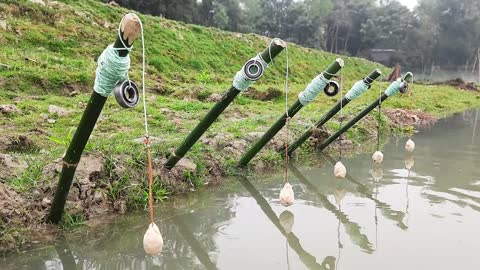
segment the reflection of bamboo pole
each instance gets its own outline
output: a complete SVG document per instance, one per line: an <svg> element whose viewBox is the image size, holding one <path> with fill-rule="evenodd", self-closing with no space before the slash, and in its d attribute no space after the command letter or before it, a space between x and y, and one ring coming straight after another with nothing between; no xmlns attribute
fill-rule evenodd
<svg viewBox="0 0 480 270"><path fill-rule="evenodd" d="M382 213L384 217L397 222L399 226L403 229L408 228L402 221L405 215L403 212L394 210L387 204L383 202L378 200L370 191L367 186L355 180L352 176L347 173L345 179L354 184L358 185L357 191L364 196L369 199L375 202L378 208L380 208ZM336 162L330 155L324 153L322 155L327 162L333 167Z"/></svg>
<svg viewBox="0 0 480 270"><path fill-rule="evenodd" d="M339 210L335 205L331 203L325 195L321 194L317 186L313 185L291 162L289 167L294 175L300 182L306 186L319 198L321 203L324 208L328 210L336 216L339 221L344 225L346 233L349 235L353 243L357 245L366 251L371 253L373 250L371 247L372 245L365 234L362 234L360 230L360 226L356 223L349 220L346 214Z"/></svg>
<svg viewBox="0 0 480 270"><path fill-rule="evenodd" d="M480 48L478 48L477 51L477 56L478 62L477 60L478 66L478 82L480 85Z"/></svg>
<svg viewBox="0 0 480 270"><path fill-rule="evenodd" d="M58 255L62 265L62 269L70 269L75 270L77 269L77 265L74 256L73 256L71 251L66 242L66 240L63 236L59 244L55 245L55 249Z"/></svg>
<svg viewBox="0 0 480 270"><path fill-rule="evenodd" d="M255 200L260 207L264 213L268 218L286 238L290 246L297 254L302 262L310 269L326 269L322 265L318 264L315 257L303 249L298 238L297 238L293 232L287 233L280 223L279 219L267 201L253 185L245 178L243 177L238 179L239 181Z"/></svg>
<svg viewBox="0 0 480 270"><path fill-rule="evenodd" d="M60 177L47 220L52 223L58 224L61 220L66 200L71 187L74 175L84 149L99 117L107 98L98 93L94 90L70 144L63 158L63 165ZM128 14L123 18L120 32L113 46L117 50L120 57L125 57L129 54L127 48L124 49L124 45L131 46L140 33L140 23L136 17L131 14Z"/></svg>
<svg viewBox="0 0 480 270"><path fill-rule="evenodd" d="M472 142L470 143L474 144L474 140L476 133L477 124L478 120L479 109L474 110L476 111L475 116L473 129L472 136Z"/></svg>
<svg viewBox="0 0 480 270"><path fill-rule="evenodd" d="M212 269L217 269L216 265L211 261L209 255L201 244L195 237L184 222L178 216L174 216L172 219L174 223L177 230L183 239L188 243L192 250L195 254L204 267L209 270Z"/></svg>

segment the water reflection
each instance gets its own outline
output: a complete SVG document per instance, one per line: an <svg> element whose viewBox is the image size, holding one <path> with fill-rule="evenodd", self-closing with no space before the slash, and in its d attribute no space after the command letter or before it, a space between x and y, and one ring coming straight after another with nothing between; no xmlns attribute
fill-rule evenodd
<svg viewBox="0 0 480 270"><path fill-rule="evenodd" d="M369 154L361 154L342 160L350 170L345 179L340 181L331 174L335 162L330 156L322 155L312 161L313 165L292 164L290 182L295 190L296 204L286 208L279 204L278 197L283 181L281 172L267 177L233 179L222 186L173 199L156 207L156 221L165 239L163 254L158 257L145 256L142 245L142 237L148 223L148 215L142 211L118 218L111 224L92 228L88 227L60 234L55 245L41 247L0 259L0 269L79 269L334 269L469 269L478 269L477 254L480 247L480 237L478 233L478 217L480 210L480 170L477 163L480 159L479 110L459 114L421 131L415 135L416 148L413 154L404 152L404 139L393 140L383 147L384 161L380 166L374 165Z"/></svg>
<svg viewBox="0 0 480 270"><path fill-rule="evenodd" d="M346 232L350 237L353 243L357 245L365 251L370 253L373 251L372 246L366 235L362 233L359 225L349 220L348 216L339 209L333 204L329 201L327 197L321 193L320 189L306 178L296 167L293 163L290 163L290 170L295 176L303 185L307 186L308 190L314 193L318 198L320 202L322 207L328 210L334 214L340 222L344 225Z"/></svg>
<svg viewBox="0 0 480 270"><path fill-rule="evenodd" d="M300 259L308 269L323 269L327 266L330 266L326 269L332 269L330 264L336 260L330 257L327 257L322 264L317 263L316 258L304 249L301 244L297 236L293 232L286 230L290 227L284 228L279 219L271 207L268 202L252 184L247 178L241 177L239 181L255 200L260 207L263 212L268 218L286 238L289 245L292 249L296 252Z"/></svg>

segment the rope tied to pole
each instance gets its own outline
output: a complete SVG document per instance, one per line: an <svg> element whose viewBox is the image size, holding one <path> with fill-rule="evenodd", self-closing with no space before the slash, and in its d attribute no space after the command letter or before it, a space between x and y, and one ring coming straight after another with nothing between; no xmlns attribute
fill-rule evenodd
<svg viewBox="0 0 480 270"><path fill-rule="evenodd" d="M131 59L130 58L130 54L122 58L117 51L126 50L130 52L133 48L133 46L127 46L123 40L121 33L121 27L125 17L123 17L119 24L117 32L118 37L124 48L114 48L112 43L105 49L97 60L96 76L94 86L94 91L99 94L105 97L110 96L118 82L122 80L128 80L129 78L128 72L130 68ZM142 32L142 45L143 43L143 27L140 20L136 14L130 13L139 21Z"/></svg>
<svg viewBox="0 0 480 270"><path fill-rule="evenodd" d="M96 76L94 86L94 91L103 96L106 97L110 96L118 81L128 79L128 72L130 68L130 56L120 57L118 53L119 48L114 48L112 43L102 52L97 61Z"/></svg>
<svg viewBox="0 0 480 270"><path fill-rule="evenodd" d="M305 106L306 105L312 102L317 95L326 87L329 82L329 80L324 77L323 73L321 73L312 80L307 86L304 91L300 92L298 96L298 98L301 104Z"/></svg>
<svg viewBox="0 0 480 270"><path fill-rule="evenodd" d="M349 91L345 94L345 98L346 98L350 101L351 101L357 98L369 89L369 84L368 84L362 80L360 80L355 83ZM372 81L374 80L369 79Z"/></svg>

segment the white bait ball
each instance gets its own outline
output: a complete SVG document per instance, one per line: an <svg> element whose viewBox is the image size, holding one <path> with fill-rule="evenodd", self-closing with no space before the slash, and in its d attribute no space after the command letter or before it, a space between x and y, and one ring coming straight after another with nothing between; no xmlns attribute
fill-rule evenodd
<svg viewBox="0 0 480 270"><path fill-rule="evenodd" d="M409 139L406 143L405 148L408 152L413 152L415 148L415 142L414 144L413 140Z"/></svg>
<svg viewBox="0 0 480 270"><path fill-rule="evenodd" d="M383 158L384 156L382 152L381 151L377 151L373 153L372 158L372 159L375 164L379 164L383 162Z"/></svg>
<svg viewBox="0 0 480 270"><path fill-rule="evenodd" d="M144 236L143 241L144 248L145 252L149 255L158 255L160 254L163 247L163 239L159 230L159 229L155 223L151 223L148 228Z"/></svg>
<svg viewBox="0 0 480 270"><path fill-rule="evenodd" d="M294 193L291 185L287 182L284 186L280 192L279 198L280 202L283 206L289 206L293 204L295 199L294 198Z"/></svg>
<svg viewBox="0 0 480 270"><path fill-rule="evenodd" d="M341 163L343 162L339 161L335 164L334 169L334 173L335 177L340 178L345 178L346 174L346 167Z"/></svg>

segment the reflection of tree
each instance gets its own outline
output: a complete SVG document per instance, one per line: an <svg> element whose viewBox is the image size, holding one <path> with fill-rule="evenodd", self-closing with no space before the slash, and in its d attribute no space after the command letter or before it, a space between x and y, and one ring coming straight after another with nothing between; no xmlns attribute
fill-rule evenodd
<svg viewBox="0 0 480 270"><path fill-rule="evenodd" d="M350 236L352 242L361 248L365 251L370 253L373 252L372 245L365 234L361 233L360 226L356 223L350 221L346 214L339 210L335 205L330 202L326 196L321 193L317 186L313 184L290 162L290 169L295 176L302 184L306 186L316 195L323 207L335 215L340 222L344 225L346 233Z"/></svg>
<svg viewBox="0 0 480 270"><path fill-rule="evenodd" d="M335 258L330 256L326 257L322 264L317 263L316 258L312 255L303 249L299 240L293 232L287 233L276 214L266 200L260 193L250 182L246 177L240 177L239 181L255 200L265 214L269 219L286 238L290 246L297 254L302 262L310 269L330 269L334 269ZM328 268L326 266L331 266ZM333 268L330 267L333 265Z"/></svg>

